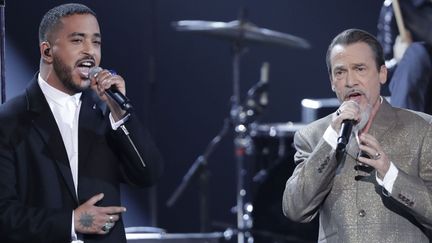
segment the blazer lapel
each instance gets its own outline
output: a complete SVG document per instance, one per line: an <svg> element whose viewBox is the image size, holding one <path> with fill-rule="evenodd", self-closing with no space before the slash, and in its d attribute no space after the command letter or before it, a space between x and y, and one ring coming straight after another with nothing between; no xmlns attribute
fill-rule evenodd
<svg viewBox="0 0 432 243"><path fill-rule="evenodd" d="M96 136L104 130L103 125L104 114L107 112L107 108L105 104L101 100L96 97L94 92L90 90L86 90L81 96L82 102L80 110L79 121L79 126L78 135L79 171L82 171L85 165L93 144Z"/></svg>
<svg viewBox="0 0 432 243"><path fill-rule="evenodd" d="M32 122L34 127L41 137L47 147L47 155L45 156L52 158L55 162L67 186L67 188L77 203L78 201L74 186L72 174L67 154L61 135L54 117L44 96L35 77L26 91L27 103L27 110L33 113L33 118Z"/></svg>
<svg viewBox="0 0 432 243"><path fill-rule="evenodd" d="M383 99L383 101L376 115L369 131L369 133L373 136L380 142L381 142L384 136L396 126L397 117L395 111L394 111L392 106L385 100L387 99Z"/></svg>

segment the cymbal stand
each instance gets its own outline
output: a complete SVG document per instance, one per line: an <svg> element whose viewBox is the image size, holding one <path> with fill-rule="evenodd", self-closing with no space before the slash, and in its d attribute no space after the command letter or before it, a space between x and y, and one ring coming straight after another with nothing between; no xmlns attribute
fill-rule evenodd
<svg viewBox="0 0 432 243"><path fill-rule="evenodd" d="M201 232L207 232L209 229L208 204L207 202L208 172L208 159L222 139L227 133L230 127L231 122L229 118L226 118L222 128L219 132L211 141L207 146L203 154L197 157L195 161L184 176L180 185L176 189L169 199L166 204L168 207L172 207L183 192L191 182L193 178L199 175L200 193L200 222Z"/></svg>
<svg viewBox="0 0 432 243"><path fill-rule="evenodd" d="M237 235L238 243L253 242L252 234L249 232L252 227L252 219L251 215L252 211L252 205L247 200L248 195L245 186L245 180L247 173L245 165L246 153L249 148L250 150L251 142L247 126L245 125L246 121L246 115L240 102L240 62L241 56L245 51L242 44L243 37L241 34L238 40L235 41L233 47L233 59L232 63L233 67L233 95L231 101L231 105L232 105L230 113L234 129L234 149L237 166L236 210L237 216L237 225L238 231Z"/></svg>

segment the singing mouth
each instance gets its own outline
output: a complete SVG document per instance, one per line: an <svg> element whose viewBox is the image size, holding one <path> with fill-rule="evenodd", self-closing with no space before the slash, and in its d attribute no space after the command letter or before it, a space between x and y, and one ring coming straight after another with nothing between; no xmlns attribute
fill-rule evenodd
<svg viewBox="0 0 432 243"><path fill-rule="evenodd" d="M359 99L363 94L364 96L364 93L360 91L356 90L351 90L353 91L349 91L345 96L345 100L355 100Z"/></svg>
<svg viewBox="0 0 432 243"><path fill-rule="evenodd" d="M86 58L88 59L83 59L77 62L77 65L76 65L80 73L80 76L83 78L88 79L89 72L90 68L94 67L95 65L95 61L92 59L90 59Z"/></svg>

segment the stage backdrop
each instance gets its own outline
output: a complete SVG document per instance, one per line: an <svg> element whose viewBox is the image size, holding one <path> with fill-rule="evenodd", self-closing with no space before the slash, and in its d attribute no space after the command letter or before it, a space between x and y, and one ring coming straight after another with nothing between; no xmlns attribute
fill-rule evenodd
<svg viewBox="0 0 432 243"><path fill-rule="evenodd" d="M224 118L229 116L232 87L232 43L224 38L215 38L191 33L177 32L172 26L172 21L187 20L231 21L237 19L242 8L246 10L246 19L258 26L302 37L310 42L311 48L307 50L268 45L247 45L247 51L242 55L240 69L242 98L250 87L258 81L260 66L265 61L270 63L269 88L269 104L257 122L266 123L299 122L301 117L301 100L305 98L322 98L333 97L325 64L325 54L329 43L336 34L347 28L361 28L376 34L376 22L382 1L344 1L332 0L324 1L266 0L222 0L218 1L188 0L177 1L167 0L93 0L89 1L77 1L88 5L97 12L102 30L103 48L102 66L115 70L125 78L127 83L127 94L134 103L140 117L149 127L165 159L165 172L158 185L152 190L125 189L124 203L132 208L125 216L127 225L152 225L164 228L171 232L197 232L200 228L198 196L199 188L198 180L194 180L172 208L168 208L165 204L189 168L198 156L203 153L206 146L222 127ZM38 24L44 12L63 1L48 0L42 1L13 0L6 3L6 31L8 43L6 66L8 98L12 97L24 87L38 69L39 57L37 34ZM233 148L233 133L231 129L210 157L208 163L210 186L208 192L209 212L212 229L219 230L235 226L235 216L231 211L235 204L236 170ZM251 162L261 166L262 161ZM251 185L255 189L260 185Z"/></svg>

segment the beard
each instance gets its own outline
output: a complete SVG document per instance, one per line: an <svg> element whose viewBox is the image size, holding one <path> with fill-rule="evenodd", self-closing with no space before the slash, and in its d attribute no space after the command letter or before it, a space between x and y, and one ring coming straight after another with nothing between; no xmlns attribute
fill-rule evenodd
<svg viewBox="0 0 432 243"><path fill-rule="evenodd" d="M79 93L83 91L89 87L90 83L90 81L86 82L84 82L80 85L76 84L73 82L72 73L72 69L65 64L61 59L54 55L53 60L53 68L60 81L64 86L65 88L73 93Z"/></svg>
<svg viewBox="0 0 432 243"><path fill-rule="evenodd" d="M372 110L372 106L369 102L364 109L364 110L361 111L360 118L359 122L354 126L353 131L357 132L362 130L365 127L369 120Z"/></svg>

